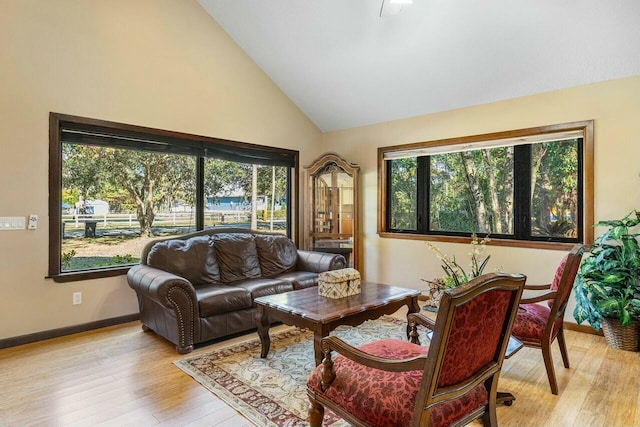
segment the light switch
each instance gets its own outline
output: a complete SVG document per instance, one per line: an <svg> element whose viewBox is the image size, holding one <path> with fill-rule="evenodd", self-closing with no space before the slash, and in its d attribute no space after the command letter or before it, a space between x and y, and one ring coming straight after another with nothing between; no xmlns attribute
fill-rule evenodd
<svg viewBox="0 0 640 427"><path fill-rule="evenodd" d="M0 217L0 230L25 230L25 217Z"/></svg>

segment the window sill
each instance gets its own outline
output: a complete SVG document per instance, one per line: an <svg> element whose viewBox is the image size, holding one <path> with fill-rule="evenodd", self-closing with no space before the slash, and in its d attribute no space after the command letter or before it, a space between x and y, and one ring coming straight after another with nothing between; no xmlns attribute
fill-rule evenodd
<svg viewBox="0 0 640 427"><path fill-rule="evenodd" d="M564 251L569 250L578 243L551 242L539 241L530 241L518 240L491 238L491 246L497 246L518 247L535 249L558 250ZM383 232L377 232L381 238L388 238L414 240L447 242L468 244L471 240L470 237L447 236L437 235L430 235L407 233Z"/></svg>
<svg viewBox="0 0 640 427"><path fill-rule="evenodd" d="M63 283L95 279L125 275L132 265L128 265L123 267L116 267L84 271L77 271L52 275L46 277L54 280L54 282Z"/></svg>

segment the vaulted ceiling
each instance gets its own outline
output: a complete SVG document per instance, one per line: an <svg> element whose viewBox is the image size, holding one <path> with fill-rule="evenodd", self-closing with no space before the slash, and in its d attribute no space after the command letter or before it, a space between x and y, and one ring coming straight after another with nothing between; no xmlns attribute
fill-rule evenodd
<svg viewBox="0 0 640 427"><path fill-rule="evenodd" d="M518 97L543 92L640 74L640 0L414 0L412 5L399 7L385 4L381 14L382 0L198 0L203 7L256 63L322 131L338 130Z"/></svg>

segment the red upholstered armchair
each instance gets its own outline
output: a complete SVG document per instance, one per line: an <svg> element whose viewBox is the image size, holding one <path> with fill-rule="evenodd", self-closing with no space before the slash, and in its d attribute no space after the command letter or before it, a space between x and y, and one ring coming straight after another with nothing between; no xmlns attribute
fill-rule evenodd
<svg viewBox="0 0 640 427"><path fill-rule="evenodd" d="M497 426L496 411L497 383L509 337L525 281L522 275L488 274L477 278L465 285L444 292L435 322L419 314L409 315L412 342L392 339L384 339L355 348L333 336L322 338L324 360L310 375L307 386L310 402L309 417L311 426L322 426L325 406L355 426L439 426L462 425L480 417L485 425ZM433 337L429 346L420 346L417 340L416 322L433 330ZM340 353L334 359L332 351Z"/></svg>
<svg viewBox="0 0 640 427"><path fill-rule="evenodd" d="M543 357L552 394L558 395L558 388L551 353L551 344L557 338L565 369L570 367L566 345L564 337L563 320L567 304L584 250L583 245L576 245L560 262L552 282L546 285L525 285L524 290L547 291L534 297L522 299L511 335L522 341L525 346L538 348L542 350ZM536 304L543 301L547 301L546 305Z"/></svg>

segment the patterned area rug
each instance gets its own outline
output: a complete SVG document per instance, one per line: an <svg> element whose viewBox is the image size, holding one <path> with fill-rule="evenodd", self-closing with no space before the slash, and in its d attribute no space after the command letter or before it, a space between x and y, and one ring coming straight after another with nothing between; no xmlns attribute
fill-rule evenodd
<svg viewBox="0 0 640 427"><path fill-rule="evenodd" d="M258 338L195 357L185 359L173 362L178 367L258 426L276 426L287 427L308 426L307 418L308 400L306 392L306 379L315 366L313 348L313 333L307 330L293 328L271 335L270 355L265 359L260 358L261 345ZM338 327L332 334L355 346L382 338L393 338L406 339L406 322L387 316L377 320L368 321L357 327ZM349 424L328 410L325 413L324 426L343 427Z"/></svg>

